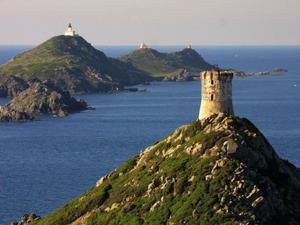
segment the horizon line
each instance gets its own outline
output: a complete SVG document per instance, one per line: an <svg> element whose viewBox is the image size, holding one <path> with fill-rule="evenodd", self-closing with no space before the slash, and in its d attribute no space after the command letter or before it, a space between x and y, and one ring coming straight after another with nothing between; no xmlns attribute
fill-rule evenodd
<svg viewBox="0 0 300 225"><path fill-rule="evenodd" d="M200 47L300 47L300 44L191 44L192 48L193 46ZM139 47L140 44L91 44L94 46L121 47ZM148 44L149 48L154 47L183 47L188 45L186 44ZM37 46L43 43L43 42L39 44L0 44L1 47L5 47L22 46Z"/></svg>

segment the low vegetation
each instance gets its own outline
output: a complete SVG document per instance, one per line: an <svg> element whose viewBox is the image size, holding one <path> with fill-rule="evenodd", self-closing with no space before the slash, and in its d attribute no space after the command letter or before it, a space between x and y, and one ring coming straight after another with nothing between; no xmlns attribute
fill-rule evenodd
<svg viewBox="0 0 300 225"><path fill-rule="evenodd" d="M108 57L102 52L96 49L80 36L73 37L63 36L57 36L50 39L38 46L30 50L16 56L8 62L0 66L0 93L4 96L14 92L12 90L22 87L20 84L31 79L36 78L42 81L51 80L58 87L64 90L67 90L72 93L78 93L101 92L116 90L121 88L125 85L137 84L153 80L146 72L137 69L130 64ZM14 79L14 83L10 80Z"/></svg>
<svg viewBox="0 0 300 225"><path fill-rule="evenodd" d="M161 77L178 75L182 70L186 70L193 75L198 76L200 71L207 70L213 68L213 66L206 62L195 50L187 48L177 52L169 53L162 53L150 48L142 49L136 50L124 56L119 58L123 61L132 63L134 66L155 76Z"/></svg>

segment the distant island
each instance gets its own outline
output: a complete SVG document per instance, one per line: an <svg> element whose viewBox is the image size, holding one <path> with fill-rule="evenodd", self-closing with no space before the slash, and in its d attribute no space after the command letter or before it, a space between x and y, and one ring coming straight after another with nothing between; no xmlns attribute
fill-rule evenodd
<svg viewBox="0 0 300 225"><path fill-rule="evenodd" d="M140 84L148 84L153 81L192 81L199 78L200 71L219 69L205 61L201 55L196 51L190 45L180 51L169 53L162 53L142 43L140 48L116 59L108 57L102 52L96 49L82 37L76 34L70 23L68 27L63 35L53 37L36 47L14 57L5 64L0 65L0 97L14 97L7 105L0 108L0 121L7 121L5 122L33 120L39 114L57 115L61 116L66 115L70 112L84 110L87 104L84 102L82 106L70 96L76 94L106 92L133 91L139 91L138 88L125 87ZM235 70L231 70L235 76L244 77L258 75L273 75L287 72L287 70L279 68L269 71L250 73ZM53 97L53 93L57 93L58 98L58 102L54 102L50 99ZM75 104L80 107L75 110L72 108ZM39 90L39 95L36 95L33 90ZM68 108L60 107L65 104ZM39 81L36 83L33 86L33 81ZM41 90L51 90L50 92ZM62 101L67 100L67 102L59 102Z"/></svg>
<svg viewBox="0 0 300 225"><path fill-rule="evenodd" d="M48 80L61 89L68 91L72 94L117 91L122 90L127 85L134 85L155 80L147 72L137 69L129 63L123 62L117 59L107 57L104 53L96 49L84 39L80 36L70 36L60 35L52 38L31 50L25 52L16 56L6 63L0 66L0 97L12 96L28 87L27 82L31 79L36 78L42 81Z"/></svg>
<svg viewBox="0 0 300 225"><path fill-rule="evenodd" d="M241 77L258 76L268 76L283 75L283 74L288 72L288 70L283 68L275 68L271 70L270 70L254 72L250 72L238 71L233 69L229 69L230 72L231 70L234 74L234 76Z"/></svg>
<svg viewBox="0 0 300 225"><path fill-rule="evenodd" d="M201 55L190 46L185 48L180 51L169 53L162 53L154 49L150 48L143 43L140 48L123 56L119 57L120 60L130 63L139 69L145 71L153 76L161 79L170 80L185 80L186 77L189 80L190 77L198 77L200 72L205 70L209 70L215 68L214 66L206 62Z"/></svg>
<svg viewBox="0 0 300 225"><path fill-rule="evenodd" d="M126 86L141 84L148 84L153 81L191 81L199 78L199 72L217 68L205 61L201 55L189 45L185 48L179 51L170 53L163 53L149 47L143 43L140 48L118 58L111 58L95 48L82 37L74 33L70 24L64 35L56 36L34 48L18 55L14 57L5 64L0 65L0 97L14 96L29 87L28 82L33 79L38 79L41 81L49 81L59 88L73 94L122 91L125 90L134 91L137 89L125 89ZM275 69L270 71L251 73L233 70L236 76L273 75L286 72L286 69Z"/></svg>
<svg viewBox="0 0 300 225"><path fill-rule="evenodd" d="M64 34L51 38L38 46L14 57L5 64L0 65L0 97L12 97L11 101L4 106L0 106L0 122L29 121L38 118L41 114L46 115L65 116L74 111L79 111L87 109L87 104L83 100L78 101L70 96L76 94L106 92L133 91L139 91L139 89L127 87L126 86L141 84L148 84L152 81L171 80L169 81L188 80L194 80L193 76L198 76L199 71L213 68L194 50L190 47L186 48L181 51L172 53L161 53L153 49L148 48L145 44L138 50L117 59L108 57L102 52L96 49L82 37L75 33L70 23Z"/></svg>

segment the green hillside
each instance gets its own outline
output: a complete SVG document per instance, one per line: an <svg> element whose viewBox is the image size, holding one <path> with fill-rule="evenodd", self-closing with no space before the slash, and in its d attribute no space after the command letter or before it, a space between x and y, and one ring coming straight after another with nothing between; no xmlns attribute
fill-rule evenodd
<svg viewBox="0 0 300 225"><path fill-rule="evenodd" d="M208 70L214 67L206 62L194 49L186 48L180 51L172 53L162 53L150 48L136 50L124 56L120 57L120 60L132 63L134 66L151 74L154 76L173 76L178 74L181 70L185 69L194 75L198 75L200 71Z"/></svg>
<svg viewBox="0 0 300 225"><path fill-rule="evenodd" d="M246 119L219 115L178 128L171 135L149 147L97 182L96 186L59 209L32 224L37 225L65 225L69 224L78 225L140 225L144 224L153 225L274 225L293 225L300 224L300 173L298 169L286 161L280 159L266 139L251 122Z"/></svg>
<svg viewBox="0 0 300 225"><path fill-rule="evenodd" d="M0 65L0 92L9 92L9 89L18 87L18 85L11 87L11 78L18 79L29 80L36 77L40 80L50 80L62 89L70 91L72 93L82 93L104 91L110 91L123 86L141 83L152 79L147 73L133 67L131 64L122 62L118 60L106 57L104 53L96 49L80 36L71 37L69 36L56 36L36 47L31 50L18 55L5 64Z"/></svg>

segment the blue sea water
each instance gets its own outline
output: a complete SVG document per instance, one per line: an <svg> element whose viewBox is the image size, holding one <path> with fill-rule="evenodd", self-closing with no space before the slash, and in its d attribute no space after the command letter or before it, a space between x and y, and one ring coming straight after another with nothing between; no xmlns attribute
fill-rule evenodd
<svg viewBox="0 0 300 225"><path fill-rule="evenodd" d="M167 135L178 126L192 121L197 118L200 102L200 81L171 83L167 82L155 83L147 87L147 92L136 93L104 94L84 95L80 97L97 109L71 115L65 118L54 118L44 117L39 121L28 123L0 124L0 225L6 224L28 212L35 212L40 215L44 215L57 208L95 184L96 180L150 144ZM252 77L244 79L235 79L233 92L235 112L239 116L249 118L265 135L281 157L287 159L296 165L300 166L300 46L276 47L226 47L222 46L216 47L198 46L194 48L208 61L221 67L232 68L247 71L255 71L268 70L278 67L289 69L288 73L282 76L262 77ZM32 47L29 46L0 47L0 63L3 63L16 54ZM97 46L108 55L114 57L132 50L135 46ZM179 46L157 47L157 49L167 52L177 50ZM0 104L4 104L8 99L0 99Z"/></svg>

